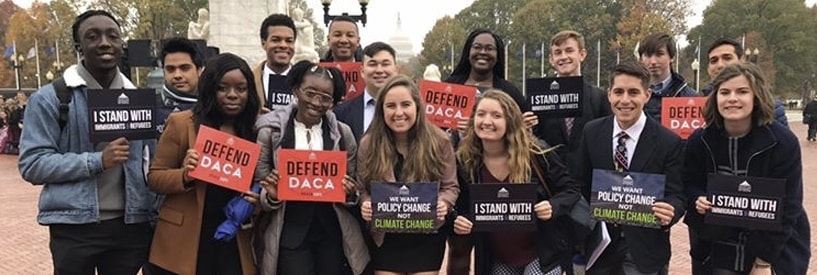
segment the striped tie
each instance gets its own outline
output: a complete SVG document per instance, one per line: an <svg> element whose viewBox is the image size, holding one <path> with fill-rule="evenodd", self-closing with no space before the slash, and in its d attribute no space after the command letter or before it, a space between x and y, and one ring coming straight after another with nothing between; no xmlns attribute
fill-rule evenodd
<svg viewBox="0 0 817 275"><path fill-rule="evenodd" d="M629 137L626 132L623 131L616 135L617 141L617 146L615 147L615 151L614 156L616 163L615 163L617 171L622 172L627 171L629 166L628 162L627 155L626 141Z"/></svg>

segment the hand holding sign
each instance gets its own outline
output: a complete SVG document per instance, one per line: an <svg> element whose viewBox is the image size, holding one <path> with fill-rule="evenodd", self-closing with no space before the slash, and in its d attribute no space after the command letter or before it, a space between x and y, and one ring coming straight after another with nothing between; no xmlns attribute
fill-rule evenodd
<svg viewBox="0 0 817 275"><path fill-rule="evenodd" d="M457 216L457 217L454 222L454 232L459 235L466 235L470 234L473 227L473 223L467 218L463 216Z"/></svg>
<svg viewBox="0 0 817 275"><path fill-rule="evenodd" d="M267 177L260 182L261 186L266 190L268 198L274 201L278 201L278 188L279 174L277 170L273 169Z"/></svg>
<svg viewBox="0 0 817 275"><path fill-rule="evenodd" d="M664 202L655 202L652 208L654 215L658 218L661 225L667 225L671 222L674 217L674 207L668 203Z"/></svg>
<svg viewBox="0 0 817 275"><path fill-rule="evenodd" d="M343 184L345 193L347 196L353 194L355 194L357 190L357 182L354 178L349 175L345 175L343 179Z"/></svg>
<svg viewBox="0 0 817 275"><path fill-rule="evenodd" d="M117 165L125 163L129 157L129 144L126 138L121 137L114 140L107 144L103 150L102 154L103 170L106 170Z"/></svg>
<svg viewBox="0 0 817 275"><path fill-rule="evenodd" d="M368 200L361 203L361 214L363 219L367 222L371 222L372 218L372 213L373 213L371 205L371 201Z"/></svg>
<svg viewBox="0 0 817 275"><path fill-rule="evenodd" d="M534 210L537 216L540 220L547 221L551 219L552 217L552 207L548 200L544 200L534 205Z"/></svg>
<svg viewBox="0 0 817 275"><path fill-rule="evenodd" d="M437 205L437 219L441 221L444 221L449 211L449 209L448 205L445 201L441 200L438 200Z"/></svg>
<svg viewBox="0 0 817 275"><path fill-rule="evenodd" d="M526 129L531 129L539 123L538 116L533 113L534 112L529 111L524 113L523 114L523 119Z"/></svg>
<svg viewBox="0 0 817 275"><path fill-rule="evenodd" d="M186 184L192 181L192 179L189 174L189 171L194 170L198 165L199 160L199 156L198 152L194 149L188 149L185 157L182 163L183 175L183 180L185 184Z"/></svg>
<svg viewBox="0 0 817 275"><path fill-rule="evenodd" d="M696 201L696 209L699 214L703 215L712 208L712 203L705 197L707 196L699 196L697 200Z"/></svg>

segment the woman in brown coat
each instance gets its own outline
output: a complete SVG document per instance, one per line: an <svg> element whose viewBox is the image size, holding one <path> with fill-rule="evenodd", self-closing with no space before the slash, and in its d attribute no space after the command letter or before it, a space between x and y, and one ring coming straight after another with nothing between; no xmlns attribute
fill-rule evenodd
<svg viewBox="0 0 817 275"><path fill-rule="evenodd" d="M251 71L243 59L231 54L221 54L209 61L202 74L198 88L198 103L192 110L175 113L170 116L158 144L155 158L148 175L148 183L152 191L166 196L160 210L149 258L151 274L255 274L255 268L250 245L250 229L242 229L237 237L229 241L218 241L213 238L216 228L226 219L223 210L228 201L240 193L191 178L188 173L198 165L200 153L193 149L200 124L211 127L249 141L256 141L253 126L256 120L259 101L255 96L256 89ZM255 202L257 195L248 193L248 201Z"/></svg>

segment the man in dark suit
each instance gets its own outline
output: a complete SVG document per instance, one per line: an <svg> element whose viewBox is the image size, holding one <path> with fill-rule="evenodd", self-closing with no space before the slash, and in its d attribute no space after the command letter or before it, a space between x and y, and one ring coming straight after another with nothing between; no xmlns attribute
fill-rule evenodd
<svg viewBox="0 0 817 275"><path fill-rule="evenodd" d="M664 198L654 203L652 209L657 221L661 227L657 229L642 227L610 224L606 224L611 241L595 263L585 274L667 274L667 266L670 256L669 230L683 215L685 208L685 199L681 180L682 160L682 141L678 136L644 114L644 105L649 101L651 93L648 87L650 78L645 68L634 63L623 63L616 66L610 78L611 87L607 94L614 115L594 120L585 125L577 152L578 164L576 178L581 185L584 196L589 199L593 169L628 171L666 175ZM598 228L604 223L599 223Z"/></svg>
<svg viewBox="0 0 817 275"><path fill-rule="evenodd" d="M362 73L366 86L365 91L362 95L347 101L333 108L333 111L339 120L350 126L357 141L359 141L368 127L373 117L377 98L379 91L390 77L398 73L398 68L395 59L396 54L394 49L388 44L381 42L375 42L364 48Z"/></svg>
<svg viewBox="0 0 817 275"><path fill-rule="evenodd" d="M578 146L578 141L581 137L583 127L587 122L597 118L604 117L612 114L605 92L600 88L594 86L585 80L583 88L583 106L582 115L577 117L544 119L537 129L536 136L544 140L551 146L562 145L556 149L559 156L567 162L569 170L577 167L575 153ZM581 64L587 56L584 37L575 31L567 30L558 33L551 38L550 43L549 62L557 72L557 77L581 76ZM577 173L573 169L570 173Z"/></svg>

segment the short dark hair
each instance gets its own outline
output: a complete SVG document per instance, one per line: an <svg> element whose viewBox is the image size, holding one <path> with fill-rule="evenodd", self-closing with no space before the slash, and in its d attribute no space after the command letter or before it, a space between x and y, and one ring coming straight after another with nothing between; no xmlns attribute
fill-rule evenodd
<svg viewBox="0 0 817 275"><path fill-rule="evenodd" d="M379 42L374 42L370 44L363 49L363 52L364 56L372 57L378 53L382 51L386 51L391 55L393 59L396 59L396 52L393 47L386 43L378 41Z"/></svg>
<svg viewBox="0 0 817 275"><path fill-rule="evenodd" d="M79 44L80 39L79 38L79 25L86 20L91 17L99 15L105 16L109 18L114 21L120 29L121 27L120 23L116 20L112 14L106 11L102 10L89 10L77 16L72 26L72 36L74 44Z"/></svg>
<svg viewBox="0 0 817 275"><path fill-rule="evenodd" d="M643 87L645 91L648 90L650 82L650 76L648 71L642 66L633 62L623 62L615 66L609 77L609 84L612 90L614 83L615 77L621 75L627 75L635 77L640 79Z"/></svg>
<svg viewBox="0 0 817 275"><path fill-rule="evenodd" d="M676 45L674 39L670 35L663 33L659 33L648 36L640 45L638 50L639 56L646 54L650 55L656 53L666 46L667 52L672 60L676 55Z"/></svg>
<svg viewBox="0 0 817 275"><path fill-rule="evenodd" d="M459 61L450 76L452 78L462 79L463 83L466 80L472 69L472 66L470 62L470 52L476 36L483 34L489 34L495 39L497 57L496 58L496 62L492 70L494 79L504 79L505 77L504 69L505 63L505 47L504 42L498 34L486 29L476 29L468 35L462 49Z"/></svg>
<svg viewBox="0 0 817 275"><path fill-rule="evenodd" d="M742 58L743 54L743 48L740 43L732 39L728 38L723 38L723 37L718 39L708 48L707 55L711 53L714 49L723 45L731 45L735 49L735 53L738 59Z"/></svg>
<svg viewBox="0 0 817 275"><path fill-rule="evenodd" d="M266 40L268 36L268 28L276 26L283 26L292 29L293 33L293 38L297 39L297 32L293 20L289 16L282 14L272 14L265 19L262 23L260 30L260 37L262 41Z"/></svg>
<svg viewBox="0 0 817 275"><path fill-rule="evenodd" d="M247 81L247 102L244 109L235 120L235 128L236 136L249 141L255 141L254 125L261 105L256 89L253 72L248 65L242 58L230 53L222 53L208 60L207 64L201 75L197 89L198 93L198 102L192 109L195 126L204 125L218 129L224 122L216 97L218 92L218 88L222 78L226 73L238 69Z"/></svg>
<svg viewBox="0 0 817 275"><path fill-rule="evenodd" d="M357 21L349 16L342 15L334 18L329 24L327 31L327 33L330 28L331 30L332 25L336 22L347 22L352 23L355 27L357 32L359 32L359 27L358 29Z"/></svg>
<svg viewBox="0 0 817 275"><path fill-rule="evenodd" d="M203 65L203 61L202 54L198 50L197 46L191 41L185 38L176 37L168 40L164 43L162 48L161 57L162 63L164 63L165 59L168 54L181 52L189 55L196 68L201 68Z"/></svg>

